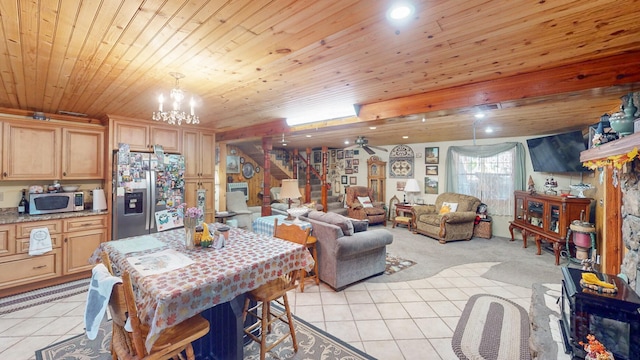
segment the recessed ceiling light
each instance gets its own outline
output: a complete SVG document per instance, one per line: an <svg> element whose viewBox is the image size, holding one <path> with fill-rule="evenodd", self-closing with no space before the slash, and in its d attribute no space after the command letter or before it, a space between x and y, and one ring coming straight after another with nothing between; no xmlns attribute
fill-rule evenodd
<svg viewBox="0 0 640 360"><path fill-rule="evenodd" d="M426 120L424 116L422 119L423 124L425 121L426 123Z"/></svg>
<svg viewBox="0 0 640 360"><path fill-rule="evenodd" d="M370 126L369 129L371 130L375 130L378 128L374 126Z"/></svg>
<svg viewBox="0 0 640 360"><path fill-rule="evenodd" d="M485 114L481 112L479 112L474 115L474 116L476 119L480 119L485 117Z"/></svg>
<svg viewBox="0 0 640 360"><path fill-rule="evenodd" d="M493 131L493 129L489 127L488 126L485 130L486 133L492 133Z"/></svg>
<svg viewBox="0 0 640 360"><path fill-rule="evenodd" d="M388 19L397 21L406 19L414 13L415 9L413 5L407 2L397 2L391 6L387 12Z"/></svg>
<svg viewBox="0 0 640 360"><path fill-rule="evenodd" d="M406 135L401 137L404 139L408 139L410 137Z"/></svg>
<svg viewBox="0 0 640 360"><path fill-rule="evenodd" d="M311 138L313 136L309 134L306 135L307 138Z"/></svg>
<svg viewBox="0 0 640 360"><path fill-rule="evenodd" d="M344 143L344 144L348 145L349 144L349 140L345 140Z"/></svg>

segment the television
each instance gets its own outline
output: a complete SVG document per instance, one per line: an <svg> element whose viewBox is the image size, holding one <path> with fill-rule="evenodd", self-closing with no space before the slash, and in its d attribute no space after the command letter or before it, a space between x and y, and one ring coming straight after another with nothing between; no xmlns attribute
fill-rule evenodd
<svg viewBox="0 0 640 360"><path fill-rule="evenodd" d="M534 171L538 172L559 173L588 172L592 171L587 168L583 167L580 158L580 153L586 149L585 140L581 131L575 131L564 133L542 137L529 139L527 141L528 148Z"/></svg>

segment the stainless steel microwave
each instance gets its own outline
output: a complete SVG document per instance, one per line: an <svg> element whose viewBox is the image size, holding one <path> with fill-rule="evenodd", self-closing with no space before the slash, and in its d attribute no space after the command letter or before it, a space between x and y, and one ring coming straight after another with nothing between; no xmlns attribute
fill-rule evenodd
<svg viewBox="0 0 640 360"><path fill-rule="evenodd" d="M84 210L84 196L83 192L66 192L62 193L52 193L30 194L29 207L29 215L37 215L53 213L67 212L80 211Z"/></svg>

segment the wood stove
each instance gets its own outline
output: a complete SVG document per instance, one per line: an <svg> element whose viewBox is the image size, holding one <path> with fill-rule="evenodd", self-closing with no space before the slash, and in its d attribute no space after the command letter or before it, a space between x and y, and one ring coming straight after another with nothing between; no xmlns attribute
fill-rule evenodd
<svg viewBox="0 0 640 360"><path fill-rule="evenodd" d="M621 279L616 276L596 273L600 279L616 284L619 291L615 294L607 294L580 287L580 281L583 271L578 269L563 267L560 327L562 331L565 345L565 352L572 352L574 356L585 358L585 352L579 342L587 342L587 335L592 334L613 353L616 360L623 360L640 359L640 298L636 292Z"/></svg>

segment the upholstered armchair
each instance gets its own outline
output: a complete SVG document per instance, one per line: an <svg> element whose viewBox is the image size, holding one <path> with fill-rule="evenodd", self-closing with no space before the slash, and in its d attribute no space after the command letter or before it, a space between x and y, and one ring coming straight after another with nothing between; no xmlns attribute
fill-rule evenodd
<svg viewBox="0 0 640 360"><path fill-rule="evenodd" d="M470 240L473 236L474 223L476 216L476 211L481 202L478 198L468 195L453 193L442 193L436 199L436 203L428 205L417 205L412 208L416 221L415 231L436 239L443 244L448 241L461 240Z"/></svg>
<svg viewBox="0 0 640 360"><path fill-rule="evenodd" d="M237 220L239 228L243 228L251 231L253 220L254 220L261 216L261 207L257 206L247 207L244 193L239 191L230 191L226 193L226 203L227 211L234 212L237 214L229 219Z"/></svg>
<svg viewBox="0 0 640 360"><path fill-rule="evenodd" d="M387 217L384 202L374 202L370 200L373 198L373 189L362 186L350 186L346 188L346 196L345 200L349 217L362 220L367 219L369 220L369 224L374 224L383 223L386 227L386 221Z"/></svg>

